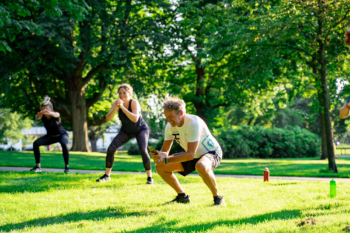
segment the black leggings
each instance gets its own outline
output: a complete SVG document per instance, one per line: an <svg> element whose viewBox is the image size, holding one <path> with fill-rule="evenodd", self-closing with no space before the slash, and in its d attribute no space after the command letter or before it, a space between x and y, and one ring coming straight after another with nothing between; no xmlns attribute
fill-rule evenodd
<svg viewBox="0 0 350 233"><path fill-rule="evenodd" d="M149 130L148 128L146 129L141 131L135 135L130 135L122 131L120 131L117 135L112 141L109 147L108 146L106 161L106 168L112 168L114 163L114 155L117 149L123 145L135 136L139 147L139 150L141 154L145 170L151 170L151 163L147 148L149 136Z"/></svg>
<svg viewBox="0 0 350 233"><path fill-rule="evenodd" d="M40 163L40 153L39 146L45 145L49 145L55 143L60 143L62 148L64 161L65 161L65 165L68 165L69 163L69 154L67 144L69 139L68 134L64 134L62 135L57 137L53 137L46 135L36 140L33 144L34 155L35 157L36 163Z"/></svg>

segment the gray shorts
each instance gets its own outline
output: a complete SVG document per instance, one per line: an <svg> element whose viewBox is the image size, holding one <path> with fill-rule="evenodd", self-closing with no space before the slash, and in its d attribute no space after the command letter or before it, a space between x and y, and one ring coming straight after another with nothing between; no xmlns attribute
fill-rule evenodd
<svg viewBox="0 0 350 233"><path fill-rule="evenodd" d="M221 158L216 151L209 151L209 152L203 155L199 158L195 158L195 159L189 161L181 162L182 165L184 170L185 171L181 172L178 173L184 176L185 176L191 173L196 170L195 168L196 164L202 157L206 157L210 159L212 163L212 170L213 170L220 164L221 160Z"/></svg>

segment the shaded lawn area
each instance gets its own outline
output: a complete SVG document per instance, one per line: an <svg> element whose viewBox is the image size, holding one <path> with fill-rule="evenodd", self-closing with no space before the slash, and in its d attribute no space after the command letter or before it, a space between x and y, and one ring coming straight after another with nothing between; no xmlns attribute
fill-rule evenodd
<svg viewBox="0 0 350 233"><path fill-rule="evenodd" d="M336 160L339 174L328 173L328 160L320 160L318 158L304 158L282 159L223 159L219 167L215 169L215 174L233 174L256 175L262 175L265 167L268 167L272 176L278 176L335 177L350 178L350 158L341 158ZM105 154L101 153L70 152L70 168L74 169L105 170ZM0 152L0 166L7 166L30 167L34 166L35 162L33 152ZM132 156L125 154L116 154L113 171L135 171L144 172L141 156L136 155ZM64 163L62 153L51 152L41 154L41 163L43 168L64 168ZM153 171L155 171L153 161L152 163Z"/></svg>
<svg viewBox="0 0 350 233"><path fill-rule="evenodd" d="M329 183L323 182L294 182L277 180L267 183L254 179L218 178L218 185L220 192L225 198L227 207L214 207L211 194L200 177L179 177L179 181L190 196L192 203L186 204L166 203L175 196L175 192L156 175L154 175L155 185L146 185L144 175L118 175L108 183L95 183L95 174L32 173L28 172L0 172L0 232L134 232L138 233L151 232L326 232L340 232L350 224L350 202L349 197L350 183L338 182L338 196L333 199L329 199ZM313 221L306 221L311 217Z"/></svg>

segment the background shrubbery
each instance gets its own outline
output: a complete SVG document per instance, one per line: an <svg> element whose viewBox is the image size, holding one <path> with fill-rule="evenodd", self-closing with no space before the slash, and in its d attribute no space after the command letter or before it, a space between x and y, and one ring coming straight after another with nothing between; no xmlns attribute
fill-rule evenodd
<svg viewBox="0 0 350 233"><path fill-rule="evenodd" d="M318 136L305 129L301 129L300 127L295 127L287 126L286 129L278 128L265 128L257 126L252 127L250 126L241 126L236 129L223 129L220 134L221 135L216 136L224 152L224 158L283 158L306 157L314 157L320 155L321 140Z"/></svg>
<svg viewBox="0 0 350 233"><path fill-rule="evenodd" d="M310 157L320 156L320 152L321 142L319 136L297 126L293 127L288 125L285 129L281 128L265 128L258 126L249 126L245 125L239 127L236 129L222 129L219 135L215 135L215 137L219 142L223 151L224 158L287 158ZM129 142L124 146L128 151L128 155L138 155L140 154L137 142L133 144ZM174 141L170 154L176 153L184 151L178 143ZM157 143L149 143L149 145L154 146L158 151L162 148L163 140L161 137Z"/></svg>

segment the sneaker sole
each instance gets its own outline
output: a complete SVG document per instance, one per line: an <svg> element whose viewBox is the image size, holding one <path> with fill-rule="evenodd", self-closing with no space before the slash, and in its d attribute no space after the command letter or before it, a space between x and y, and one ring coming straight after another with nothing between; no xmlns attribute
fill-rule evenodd
<svg viewBox="0 0 350 233"><path fill-rule="evenodd" d="M226 207L226 203L224 202L219 204L214 204L214 206L220 207L221 206Z"/></svg>
<svg viewBox="0 0 350 233"><path fill-rule="evenodd" d="M96 182L100 182L101 183L110 181L110 179L106 180L98 180L100 179L96 180Z"/></svg>

